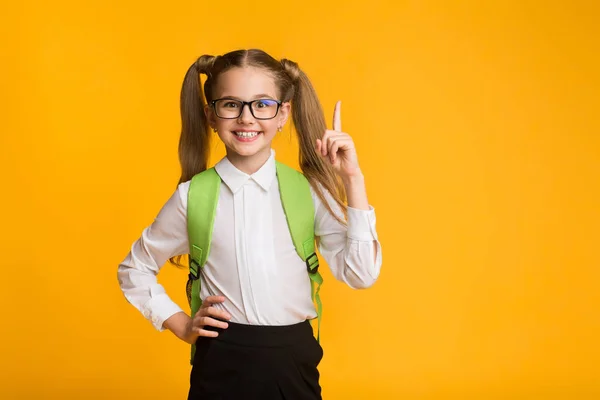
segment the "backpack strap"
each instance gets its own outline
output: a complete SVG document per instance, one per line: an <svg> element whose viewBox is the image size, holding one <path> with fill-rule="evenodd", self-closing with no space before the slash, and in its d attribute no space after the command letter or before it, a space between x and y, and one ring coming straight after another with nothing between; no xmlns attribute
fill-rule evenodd
<svg viewBox="0 0 600 400"><path fill-rule="evenodd" d="M276 161L276 168L281 200L293 242L298 254L306 264L311 284L311 296L313 303L316 303L318 323L317 340L320 341L320 331L322 312L322 305L319 293L323 280L319 272L319 260L316 253L314 230L314 218L315 212L309 182L303 174L284 164Z"/></svg>
<svg viewBox="0 0 600 400"><path fill-rule="evenodd" d="M201 283L200 273L209 255L213 228L219 195L221 179L213 167L194 176L191 180L188 195L187 220L189 247L190 245L189 273L187 285L187 295L192 319L203 303L200 294ZM193 362L196 347L192 344L191 363Z"/></svg>

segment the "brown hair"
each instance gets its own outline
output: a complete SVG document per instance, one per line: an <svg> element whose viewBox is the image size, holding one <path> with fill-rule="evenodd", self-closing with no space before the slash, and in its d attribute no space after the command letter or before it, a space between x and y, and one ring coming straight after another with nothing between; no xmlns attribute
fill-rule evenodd
<svg viewBox="0 0 600 400"><path fill-rule="evenodd" d="M298 137L300 150L299 155L300 168L323 203L338 221L345 223L331 208L325 198L323 189L329 192L339 207L346 213L345 198L345 189L330 163L317 154L315 147L317 139L321 138L327 128L323 111L315 90L306 74L299 68L297 63L286 59L278 61L262 50L252 49L233 51L221 56L203 55L190 67L185 76L180 96L181 106L182 129L179 145L179 158L182 170L179 183L188 181L195 175L206 170L209 151L210 134L208 121L204 113L204 107L214 99L213 89L219 75L234 67L255 67L263 69L272 76L280 92L280 101L292 103L292 122ZM200 74L205 74L207 78L204 84L204 97L201 92ZM170 259L179 266L178 260Z"/></svg>

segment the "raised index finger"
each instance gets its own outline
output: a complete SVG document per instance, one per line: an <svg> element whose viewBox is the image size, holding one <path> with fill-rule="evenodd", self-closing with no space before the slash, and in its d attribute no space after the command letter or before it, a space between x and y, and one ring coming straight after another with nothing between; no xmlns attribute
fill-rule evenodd
<svg viewBox="0 0 600 400"><path fill-rule="evenodd" d="M333 130L340 132L342 131L341 116L341 101L338 101L335 106L334 112L333 123Z"/></svg>

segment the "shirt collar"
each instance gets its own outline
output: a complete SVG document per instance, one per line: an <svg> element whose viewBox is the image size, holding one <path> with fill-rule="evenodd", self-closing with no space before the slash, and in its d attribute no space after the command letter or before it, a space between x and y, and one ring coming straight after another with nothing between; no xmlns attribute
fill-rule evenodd
<svg viewBox="0 0 600 400"><path fill-rule="evenodd" d="M241 171L232 164L226 156L214 166L216 171L223 181L230 189L234 194L250 179L254 180L263 190L268 191L276 175L275 151L271 148L271 155L262 167L252 175L249 175Z"/></svg>

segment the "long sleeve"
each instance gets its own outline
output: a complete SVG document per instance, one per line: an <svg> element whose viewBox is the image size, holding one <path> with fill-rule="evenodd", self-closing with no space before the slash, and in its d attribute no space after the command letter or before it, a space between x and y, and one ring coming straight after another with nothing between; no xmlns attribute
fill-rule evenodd
<svg viewBox="0 0 600 400"><path fill-rule="evenodd" d="M157 274L170 257L188 253L189 249L187 233L186 198L189 186L189 182L181 184L162 208L152 224L144 229L140 238L134 242L128 255L119 265L117 275L119 284L127 301L142 313L144 317L151 321L155 328L160 331L165 330L162 326L164 321L174 314L183 310L167 295L163 286L158 283Z"/></svg>
<svg viewBox="0 0 600 400"><path fill-rule="evenodd" d="M368 210L360 210L348 207L348 213L347 226L339 222L328 210L313 190L313 199L315 206L315 234L318 238L319 250L327 263L335 278L356 289L366 288L372 286L378 278L382 262L381 246L377 238L375 211L373 207ZM330 207L343 219L343 213L333 199L330 193L324 190L325 196Z"/></svg>

